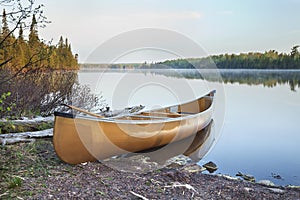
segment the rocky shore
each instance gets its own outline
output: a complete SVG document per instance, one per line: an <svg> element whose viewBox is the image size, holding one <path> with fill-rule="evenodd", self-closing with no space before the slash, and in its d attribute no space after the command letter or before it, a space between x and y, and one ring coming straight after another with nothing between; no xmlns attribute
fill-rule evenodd
<svg viewBox="0 0 300 200"><path fill-rule="evenodd" d="M75 165L69 165L62 162L57 157L53 149L51 138L47 139L40 139L33 143L21 143L13 145L2 146L0 149L0 169L1 173L0 180L0 199L9 199L13 198L24 199L67 199L71 198L80 199L300 199L300 187L292 187L272 186L265 183L260 184L225 176L211 175L201 173L200 167L192 164L183 166L174 163L157 170L142 173L124 172L111 168L104 164L98 162Z"/></svg>

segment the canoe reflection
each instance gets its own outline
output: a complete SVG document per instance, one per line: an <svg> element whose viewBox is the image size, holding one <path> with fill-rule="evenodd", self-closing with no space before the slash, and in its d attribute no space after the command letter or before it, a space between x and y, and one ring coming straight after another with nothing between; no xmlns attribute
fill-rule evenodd
<svg viewBox="0 0 300 200"><path fill-rule="evenodd" d="M212 145L214 140L210 140L213 139L211 132L213 124L213 120L212 119L208 126L202 130L198 132L194 135L182 140L163 146L159 148L155 148L143 151L138 153L142 154L145 156L149 157L151 161L156 162L162 164L168 161L168 159L172 158L181 154L182 154L189 157L194 161L198 161L204 157L205 155L209 150Z"/></svg>

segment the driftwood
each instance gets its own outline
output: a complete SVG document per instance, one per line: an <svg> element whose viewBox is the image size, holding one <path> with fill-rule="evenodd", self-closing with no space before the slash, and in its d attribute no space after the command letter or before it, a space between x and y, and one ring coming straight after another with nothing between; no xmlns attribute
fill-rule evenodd
<svg viewBox="0 0 300 200"><path fill-rule="evenodd" d="M0 119L0 122L12 122L14 124L21 124L19 125L26 124L34 124L44 122L52 122L54 121L54 117L52 116L48 116L50 117L38 117L36 118L23 120L23 119L16 120L12 120Z"/></svg>
<svg viewBox="0 0 300 200"><path fill-rule="evenodd" d="M40 117L31 119L17 120L12 120L0 119L0 128L2 133L8 133L27 132L31 132L45 129L52 128L54 123L54 117L52 116L48 117L44 117L46 118Z"/></svg>
<svg viewBox="0 0 300 200"><path fill-rule="evenodd" d="M53 128L49 129L43 130L42 131L28 132L17 133L1 134L0 137L0 144L1 142L3 146L7 144L12 144L20 142L34 142L36 137L37 138L52 137L53 135Z"/></svg>

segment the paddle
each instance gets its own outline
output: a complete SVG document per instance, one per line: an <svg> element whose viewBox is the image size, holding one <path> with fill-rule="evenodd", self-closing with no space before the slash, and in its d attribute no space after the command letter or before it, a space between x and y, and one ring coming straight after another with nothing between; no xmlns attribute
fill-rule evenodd
<svg viewBox="0 0 300 200"><path fill-rule="evenodd" d="M95 117L99 118L103 118L105 117L100 115L87 111L82 109L75 106L64 104L61 105L66 106L70 108L81 112Z"/></svg>

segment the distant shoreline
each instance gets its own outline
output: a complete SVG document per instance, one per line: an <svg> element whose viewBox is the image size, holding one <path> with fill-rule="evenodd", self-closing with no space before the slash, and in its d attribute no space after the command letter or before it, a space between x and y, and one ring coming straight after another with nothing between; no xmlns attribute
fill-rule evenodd
<svg viewBox="0 0 300 200"><path fill-rule="evenodd" d="M179 69L216 69L214 68L223 69L266 69L273 70L300 69L300 53L298 49L300 47L297 45L292 48L290 54L284 53L280 53L274 50L270 50L263 53L255 52L244 53L236 54L227 54L213 55L205 57L197 58L182 58L170 60L166 60L161 62L157 62L147 63L146 61L143 63L111 63L107 64L88 63L80 64L80 67L93 68L102 68L125 69L166 69L170 68Z"/></svg>
<svg viewBox="0 0 300 200"><path fill-rule="evenodd" d="M182 70L195 70L195 69L199 70L211 69L215 69L233 71L237 70L244 71L300 71L300 67L299 69L290 69L274 68L270 69L266 68L257 69L257 68L217 68L175 68L149 68L126 68L126 63L124 64L117 64L125 66L125 68L112 68L111 69L110 64L79 64L79 70L117 70L115 71L122 70L162 70L166 69L167 70L171 69Z"/></svg>

